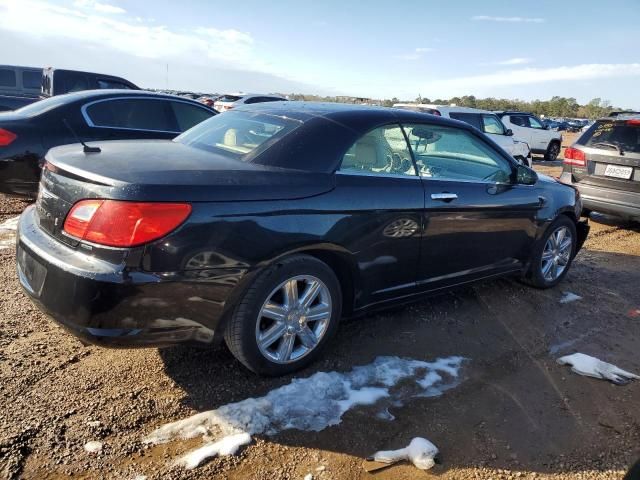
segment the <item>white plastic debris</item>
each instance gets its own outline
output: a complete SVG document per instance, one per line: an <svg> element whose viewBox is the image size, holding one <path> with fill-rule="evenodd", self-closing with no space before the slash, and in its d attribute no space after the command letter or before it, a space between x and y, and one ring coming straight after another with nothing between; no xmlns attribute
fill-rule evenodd
<svg viewBox="0 0 640 480"><path fill-rule="evenodd" d="M578 374L595 378L608 380L619 385L624 385L635 379L640 379L640 376L634 374L624 370L612 364L604 362L594 357L580 353L574 353L574 354L561 357L557 361L558 363L571 366L572 371Z"/></svg>
<svg viewBox="0 0 640 480"><path fill-rule="evenodd" d="M199 437L224 441L226 437L241 434L252 435L256 434L273 435L284 430L320 431L330 426L339 424L345 412L358 405L371 405L381 402L380 409L387 409L390 401L399 406L408 398L416 396L436 396L457 385L459 370L465 358L454 356L429 362L395 357L380 357L370 364L353 368L350 372L319 372L307 378L294 379L288 384L270 391L263 397L247 399L194 415L185 419L163 425L144 439L145 443L155 444L164 443L177 439L189 439ZM213 455L223 455L211 446L206 446L202 449L213 448ZM201 454L198 450L192 452L196 460ZM201 463L195 461L181 462L190 465Z"/></svg>
<svg viewBox="0 0 640 480"><path fill-rule="evenodd" d="M97 453L101 452L103 447L103 443L99 441L88 441L84 446L85 451L89 453Z"/></svg>
<svg viewBox="0 0 640 480"><path fill-rule="evenodd" d="M15 231L16 233L19 217L14 217L0 223L0 250L12 248L15 243Z"/></svg>
<svg viewBox="0 0 640 480"><path fill-rule="evenodd" d="M564 294L560 301L561 304L564 304L576 301L582 299L582 297L578 295L571 292L564 292Z"/></svg>
<svg viewBox="0 0 640 480"><path fill-rule="evenodd" d="M192 469L197 467L210 457L219 456L235 455L241 446L248 445L251 441L251 436L247 433L239 433L241 434L227 436L217 442L211 443L190 452L181 458L177 463L182 465L187 469Z"/></svg>
<svg viewBox="0 0 640 480"><path fill-rule="evenodd" d="M416 437L411 440L410 444L406 447L398 450L388 451L381 451L377 452L373 455L372 459L377 462L390 464L405 460L412 462L416 467L422 470L427 470L431 468L435 465L435 458L438 453L437 447L427 439L420 437Z"/></svg>
<svg viewBox="0 0 640 480"><path fill-rule="evenodd" d="M314 477L313 476L311 473L307 473L309 474L306 474L303 480L313 480Z"/></svg>

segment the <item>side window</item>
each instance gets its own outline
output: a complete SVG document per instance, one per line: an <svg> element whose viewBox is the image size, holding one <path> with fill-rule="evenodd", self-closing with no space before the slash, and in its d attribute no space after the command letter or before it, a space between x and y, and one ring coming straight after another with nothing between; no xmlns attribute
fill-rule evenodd
<svg viewBox="0 0 640 480"><path fill-rule="evenodd" d="M40 90L41 86L42 78L43 76L41 72L33 71L23 71L23 87L26 89L36 89Z"/></svg>
<svg viewBox="0 0 640 480"><path fill-rule="evenodd" d="M486 114L482 115L483 127L483 132L490 134L495 134L504 135L505 131L504 126L497 116L493 115Z"/></svg>
<svg viewBox="0 0 640 480"><path fill-rule="evenodd" d="M86 109L86 113L94 126L116 128L169 132L177 132L177 127L168 101L153 99L116 99L103 101L89 105Z"/></svg>
<svg viewBox="0 0 640 480"><path fill-rule="evenodd" d="M512 124L517 126L524 127L528 126L525 121L525 118L521 116L517 116L511 115L510 117L510 121Z"/></svg>
<svg viewBox="0 0 640 480"><path fill-rule="evenodd" d="M182 102L170 102L174 114L176 119L179 131L184 132L197 124L211 117L213 113L201 107Z"/></svg>
<svg viewBox="0 0 640 480"><path fill-rule="evenodd" d="M243 103L247 104L251 104L265 102L264 97L253 97L248 99Z"/></svg>
<svg viewBox="0 0 640 480"><path fill-rule="evenodd" d="M537 129L542 129L544 128L540 121L536 118L531 116L527 117L527 118L529 122L529 126L532 128Z"/></svg>
<svg viewBox="0 0 640 480"><path fill-rule="evenodd" d="M465 181L511 183L513 171L510 163L498 152L471 132L462 129L428 124L409 124L404 126L421 176L427 178L458 181Z"/></svg>
<svg viewBox="0 0 640 480"><path fill-rule="evenodd" d="M16 78L15 71L10 69L0 69L0 87L16 87Z"/></svg>
<svg viewBox="0 0 640 480"><path fill-rule="evenodd" d="M478 114L469 113L451 112L449 114L450 118L462 121L471 125L475 127L480 130L484 129L483 128L480 115Z"/></svg>
<svg viewBox="0 0 640 480"><path fill-rule="evenodd" d="M390 125L375 129L362 137L344 154L340 170L347 172L357 172L381 175L400 175L415 176L416 174L411 157L411 153L402 130L399 125Z"/></svg>

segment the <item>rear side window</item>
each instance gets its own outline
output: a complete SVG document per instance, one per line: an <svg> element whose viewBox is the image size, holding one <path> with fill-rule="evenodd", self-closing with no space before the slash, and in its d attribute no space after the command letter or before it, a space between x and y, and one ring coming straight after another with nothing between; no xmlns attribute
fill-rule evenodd
<svg viewBox="0 0 640 480"><path fill-rule="evenodd" d="M172 101L170 103L174 113L179 131L183 132L211 117L213 113L201 107L183 102L178 102Z"/></svg>
<svg viewBox="0 0 640 480"><path fill-rule="evenodd" d="M512 171L510 163L491 147L472 133L463 129L425 124L409 124L404 126L418 166L419 172L422 177L437 179L457 181L470 181L492 183L511 183Z"/></svg>
<svg viewBox="0 0 640 480"><path fill-rule="evenodd" d="M40 89L43 76L41 72L35 71L24 71L22 75L23 75L23 87L29 89Z"/></svg>
<svg viewBox="0 0 640 480"><path fill-rule="evenodd" d="M527 127L528 125L524 116L520 116L512 115L510 117L510 122L515 125L518 126L523 127Z"/></svg>
<svg viewBox="0 0 640 480"><path fill-rule="evenodd" d="M173 113L169 102L165 100L139 98L141 99L110 99L91 104L85 107L85 112L91 126L165 132L178 132L175 123Z"/></svg>
<svg viewBox="0 0 640 480"><path fill-rule="evenodd" d="M117 81L102 79L98 79L97 82L97 87L100 89L130 89L129 85Z"/></svg>
<svg viewBox="0 0 640 480"><path fill-rule="evenodd" d="M603 149L619 147L624 152L640 153L640 120L630 121L599 121L593 126L581 137L577 143L590 147Z"/></svg>
<svg viewBox="0 0 640 480"><path fill-rule="evenodd" d="M449 116L453 119L459 120L469 124L480 130L484 130L483 129L481 118L479 114L470 113L450 112Z"/></svg>
<svg viewBox="0 0 640 480"><path fill-rule="evenodd" d="M229 95L225 95L217 99L217 101L224 102L235 102L241 99L243 97L239 96Z"/></svg>
<svg viewBox="0 0 640 480"><path fill-rule="evenodd" d="M224 155L229 157L248 161L277 141L283 136L297 128L302 122L265 114L253 114L249 112L231 111L213 117L208 120L197 125L176 138L175 141L190 146Z"/></svg>
<svg viewBox="0 0 640 480"><path fill-rule="evenodd" d="M0 69L0 87L16 87L16 75L14 70L6 69Z"/></svg>

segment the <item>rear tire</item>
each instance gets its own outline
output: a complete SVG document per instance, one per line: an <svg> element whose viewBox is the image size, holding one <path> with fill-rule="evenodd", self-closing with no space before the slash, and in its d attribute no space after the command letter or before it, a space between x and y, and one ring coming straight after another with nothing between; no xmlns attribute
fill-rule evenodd
<svg viewBox="0 0 640 480"><path fill-rule="evenodd" d="M576 251L577 233L574 221L567 216L561 214L549 227L534 249L530 259L529 270L523 279L528 284L541 289L552 288L562 281L570 269Z"/></svg>
<svg viewBox="0 0 640 480"><path fill-rule="evenodd" d="M547 161L555 161L557 158L560 152L561 148L560 142L556 140L551 142L550 143L545 153L544 158Z"/></svg>
<svg viewBox="0 0 640 480"><path fill-rule="evenodd" d="M270 376L280 376L299 370L315 360L337 330L342 308L342 300L340 284L331 268L313 256L295 255L279 261L259 274L248 288L235 308L225 330L225 341L232 354L252 372Z"/></svg>

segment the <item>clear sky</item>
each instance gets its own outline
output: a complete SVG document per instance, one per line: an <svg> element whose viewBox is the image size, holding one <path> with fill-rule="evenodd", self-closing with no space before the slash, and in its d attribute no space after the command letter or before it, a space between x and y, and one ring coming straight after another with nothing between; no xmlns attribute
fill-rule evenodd
<svg viewBox="0 0 640 480"><path fill-rule="evenodd" d="M121 0L0 0L0 63L82 69L120 75L142 86L213 92L244 91L298 93L412 99L420 95L431 98L467 95L530 99L547 99L554 95L575 97L581 104L597 96L609 100L616 106L640 109L640 0L554 0L517 1L497 0L357 0L185 0L179 1Z"/></svg>

